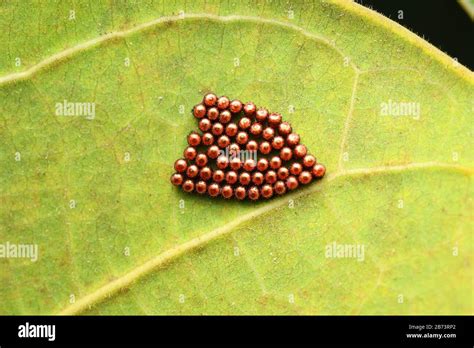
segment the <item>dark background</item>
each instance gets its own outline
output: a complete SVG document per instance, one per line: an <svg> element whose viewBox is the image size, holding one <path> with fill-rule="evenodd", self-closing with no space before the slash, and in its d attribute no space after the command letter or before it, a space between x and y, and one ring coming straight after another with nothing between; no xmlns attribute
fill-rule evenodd
<svg viewBox="0 0 474 348"><path fill-rule="evenodd" d="M379 12L402 25L419 36L424 38L432 44L452 57L457 58L459 62L474 71L474 25L468 14L464 10L456 0L355 0L360 4L373 9ZM398 10L403 10L403 19L398 19Z"/></svg>

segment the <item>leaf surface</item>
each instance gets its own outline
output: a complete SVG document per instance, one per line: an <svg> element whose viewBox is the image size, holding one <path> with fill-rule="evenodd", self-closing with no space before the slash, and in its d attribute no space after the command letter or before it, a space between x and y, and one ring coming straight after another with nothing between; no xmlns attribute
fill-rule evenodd
<svg viewBox="0 0 474 348"><path fill-rule="evenodd" d="M400 26L361 6L345 1L307 3L267 2L169 2L129 4L62 1L56 3L4 3L0 9L0 41L4 49L0 55L0 161L0 243L36 243L39 249L39 261L16 258L0 258L0 314L17 314L472 314L472 291L472 119L473 73ZM183 193L169 184L173 163L185 147L187 132L198 127L189 110L210 90L282 112L311 151L327 166L327 178L292 194L263 203L225 202ZM57 102L95 102L95 118L56 116ZM419 115L382 115L383 104L412 102L419 106ZM327 248L334 244L364 246L364 254L344 258L328 257Z"/></svg>

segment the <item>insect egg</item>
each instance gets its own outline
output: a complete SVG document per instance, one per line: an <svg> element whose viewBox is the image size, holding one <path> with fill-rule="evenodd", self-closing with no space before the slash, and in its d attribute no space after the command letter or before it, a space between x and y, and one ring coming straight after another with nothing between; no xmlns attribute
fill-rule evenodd
<svg viewBox="0 0 474 348"><path fill-rule="evenodd" d="M213 144L214 142L214 136L210 133L204 133L202 137L202 141L203 145L209 146Z"/></svg>
<svg viewBox="0 0 474 348"><path fill-rule="evenodd" d="M207 151L207 156L212 159L216 159L220 154L220 150L218 146L214 145L213 145L209 147Z"/></svg>
<svg viewBox="0 0 474 348"><path fill-rule="evenodd" d="M254 103L250 102L249 102L244 105L244 112L246 116L250 116L254 114L256 110L256 107Z"/></svg>
<svg viewBox="0 0 474 348"><path fill-rule="evenodd" d="M208 160L206 155L201 153L202 154L198 154L196 157L195 163L200 167L204 167L207 164Z"/></svg>
<svg viewBox="0 0 474 348"><path fill-rule="evenodd" d="M225 175L223 171L221 170L216 170L213 175L212 177L215 182L218 183L222 182L225 178Z"/></svg>
<svg viewBox="0 0 474 348"><path fill-rule="evenodd" d="M183 183L182 187L185 192L189 192L193 191L194 187L194 182L191 180L187 180Z"/></svg>
<svg viewBox="0 0 474 348"><path fill-rule="evenodd" d="M219 195L220 191L220 187L217 183L213 183L208 186L208 193L211 197L215 197Z"/></svg>
<svg viewBox="0 0 474 348"><path fill-rule="evenodd" d="M197 153L196 149L193 147L190 146L186 148L183 154L186 159L190 160L194 160L195 156L196 158Z"/></svg>
<svg viewBox="0 0 474 348"><path fill-rule="evenodd" d="M217 101L217 96L215 94L211 93L210 93L204 96L203 103L207 106L209 107L215 105L215 104Z"/></svg>
<svg viewBox="0 0 474 348"><path fill-rule="evenodd" d="M177 173L176 173L171 176L171 180L172 184L178 186L182 184L183 180L183 176L181 174Z"/></svg>
<svg viewBox="0 0 474 348"><path fill-rule="evenodd" d="M202 118L206 115L206 111L207 111L205 106L201 104L197 104L193 109L193 113L195 117L200 119Z"/></svg>
<svg viewBox="0 0 474 348"><path fill-rule="evenodd" d="M200 194L202 194L206 192L207 190L207 183L206 185L205 181L198 181L195 186L195 190Z"/></svg>
<svg viewBox="0 0 474 348"><path fill-rule="evenodd" d="M205 132L211 129L212 125L211 121L209 119L205 118L206 119L201 119L199 123L199 129L203 132Z"/></svg>
<svg viewBox="0 0 474 348"><path fill-rule="evenodd" d="M210 108L207 112L207 117L211 120L216 120L219 116L219 112L217 108L213 107L214 108Z"/></svg>
<svg viewBox="0 0 474 348"><path fill-rule="evenodd" d="M252 200L256 200L258 199L260 195L258 187L254 186L248 190L248 197Z"/></svg>
<svg viewBox="0 0 474 348"><path fill-rule="evenodd" d="M175 162L174 166L175 170L179 173L185 172L187 168L187 162L183 159L179 159Z"/></svg>
<svg viewBox="0 0 474 348"><path fill-rule="evenodd" d="M234 113L237 113L241 111L243 107L242 103L238 100L233 100L230 104L230 111Z"/></svg>
<svg viewBox="0 0 474 348"><path fill-rule="evenodd" d="M227 97L223 96L217 100L217 105L220 110L227 109L229 107L230 101Z"/></svg>
<svg viewBox="0 0 474 348"><path fill-rule="evenodd" d="M221 112L219 116L219 122L223 124L229 123L230 122L232 117L231 113L227 110L225 110Z"/></svg>
<svg viewBox="0 0 474 348"><path fill-rule="evenodd" d="M186 176L187 174L188 178L193 178L197 176L199 172L199 170L197 166L196 165L192 165L188 167L186 171Z"/></svg>
<svg viewBox="0 0 474 348"><path fill-rule="evenodd" d="M201 179L205 181L209 180L212 176L212 170L208 167L203 167L200 171L200 173L199 174Z"/></svg>
<svg viewBox="0 0 474 348"><path fill-rule="evenodd" d="M198 133L194 132L189 134L187 140L189 145L194 147L198 146L201 142L201 137Z"/></svg>
<svg viewBox="0 0 474 348"><path fill-rule="evenodd" d="M233 188L229 185L225 185L222 189L221 193L224 198L227 199L231 198L233 195Z"/></svg>

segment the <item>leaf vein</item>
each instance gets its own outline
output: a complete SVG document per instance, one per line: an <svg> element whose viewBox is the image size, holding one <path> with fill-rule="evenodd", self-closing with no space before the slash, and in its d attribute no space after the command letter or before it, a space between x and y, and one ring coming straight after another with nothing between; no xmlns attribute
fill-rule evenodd
<svg viewBox="0 0 474 348"><path fill-rule="evenodd" d="M213 241L230 233L238 226L244 223L282 206L289 199L296 199L320 191L322 185L312 185L306 188L284 196L273 201L212 231L200 236L194 238L184 243L165 251L141 265L137 267L120 277L104 285L93 292L80 299L60 312L61 315L73 315L78 314L107 299L121 290L129 287L137 281L157 269L163 268L171 262L186 253L202 247ZM371 176L379 174L398 172L420 169L441 169L448 170L471 176L474 171L472 168L451 164L436 162L423 162L401 165L385 166L366 168L361 168L339 171L328 176L324 181L329 182L339 178L346 178L356 176Z"/></svg>

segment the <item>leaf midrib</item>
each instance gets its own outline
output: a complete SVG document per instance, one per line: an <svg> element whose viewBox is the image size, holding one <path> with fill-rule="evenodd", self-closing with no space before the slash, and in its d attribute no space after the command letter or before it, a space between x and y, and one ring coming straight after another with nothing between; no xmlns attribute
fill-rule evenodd
<svg viewBox="0 0 474 348"><path fill-rule="evenodd" d="M320 184L312 185L286 195L275 199L271 202L212 231L194 238L189 241L171 248L128 272L124 275L104 285L90 294L83 297L70 306L59 312L60 315L73 315L78 314L109 298L121 290L128 287L138 280L158 269L167 265L185 253L190 252L232 232L232 230L243 223L251 220L280 207L290 199L295 199L310 195L319 192L322 187L321 184L331 182L337 179L347 178L357 176L372 176L389 173L428 169L447 170L464 175L471 176L474 171L470 168L463 166L438 162L421 162L402 165L373 167L345 170L328 175Z"/></svg>

